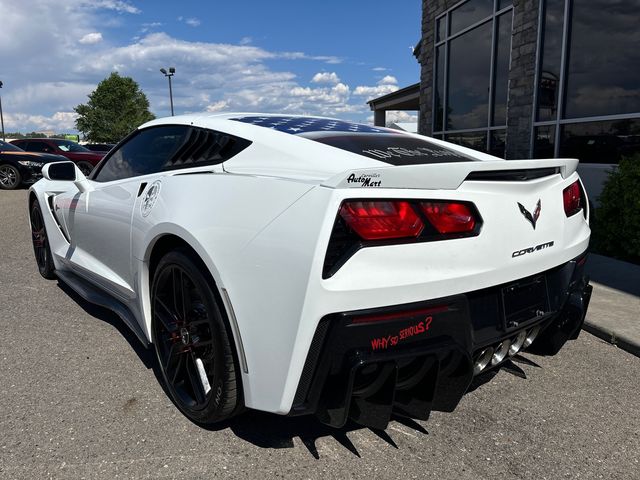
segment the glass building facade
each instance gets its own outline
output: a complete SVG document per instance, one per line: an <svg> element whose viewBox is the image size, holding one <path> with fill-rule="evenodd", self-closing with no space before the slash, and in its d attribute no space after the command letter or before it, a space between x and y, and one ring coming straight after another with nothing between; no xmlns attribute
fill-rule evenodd
<svg viewBox="0 0 640 480"><path fill-rule="evenodd" d="M493 0L470 0L443 13L436 18L435 65L433 108L433 136L494 154L502 157L505 153L506 115L513 9L509 1L497 2Z"/></svg>
<svg viewBox="0 0 640 480"><path fill-rule="evenodd" d="M640 1L587 0L547 0L543 2L541 37L538 59L535 122L532 136L533 156L537 158L552 156L575 157L586 163L617 163L622 156L640 152L640 31L638 24L640 17Z"/></svg>
<svg viewBox="0 0 640 480"><path fill-rule="evenodd" d="M420 132L477 149L504 158L578 157L583 164L608 166L618 163L621 157L640 152L640 0L467 0L463 1L423 0L423 34L418 58L421 64Z"/></svg>

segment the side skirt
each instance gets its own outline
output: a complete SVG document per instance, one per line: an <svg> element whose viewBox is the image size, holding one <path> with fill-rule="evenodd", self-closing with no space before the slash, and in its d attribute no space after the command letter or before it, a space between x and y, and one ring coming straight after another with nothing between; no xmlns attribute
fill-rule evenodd
<svg viewBox="0 0 640 480"><path fill-rule="evenodd" d="M99 289L87 281L75 274L68 271L64 271L56 270L57 277L88 302L107 308L117 314L121 319L133 332L145 348L149 348L150 344L140 326L131 312L124 304L109 294Z"/></svg>

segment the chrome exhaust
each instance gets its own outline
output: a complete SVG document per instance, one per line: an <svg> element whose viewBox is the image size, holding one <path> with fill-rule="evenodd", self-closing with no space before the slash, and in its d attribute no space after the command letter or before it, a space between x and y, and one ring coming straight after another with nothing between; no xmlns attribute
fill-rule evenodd
<svg viewBox="0 0 640 480"><path fill-rule="evenodd" d="M523 348L528 348L535 340L540 332L541 327L538 325L528 331L526 338L523 345Z"/></svg>
<svg viewBox="0 0 640 480"><path fill-rule="evenodd" d="M474 375L476 375L483 371L490 363L494 354L494 347L489 347L484 349L477 358L475 362L473 367L473 371Z"/></svg>
<svg viewBox="0 0 640 480"><path fill-rule="evenodd" d="M495 350L491 360L491 365L493 366L497 365L503 361L507 355L510 349L511 343L510 339L504 339L498 346Z"/></svg>
<svg viewBox="0 0 640 480"><path fill-rule="evenodd" d="M525 329L524 331L519 332L517 336L513 339L508 353L509 356L514 356L522 349L527 337L527 333Z"/></svg>

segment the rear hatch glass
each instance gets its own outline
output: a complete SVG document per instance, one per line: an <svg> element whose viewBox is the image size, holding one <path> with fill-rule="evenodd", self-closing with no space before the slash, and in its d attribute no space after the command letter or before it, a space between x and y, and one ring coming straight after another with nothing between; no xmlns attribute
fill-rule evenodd
<svg viewBox="0 0 640 480"><path fill-rule="evenodd" d="M349 152L361 155L393 165L410 165L475 161L472 157L436 144L425 138L413 137L402 132L390 129L361 124L315 117L271 116L249 116L231 119L238 121L268 128L314 140Z"/></svg>

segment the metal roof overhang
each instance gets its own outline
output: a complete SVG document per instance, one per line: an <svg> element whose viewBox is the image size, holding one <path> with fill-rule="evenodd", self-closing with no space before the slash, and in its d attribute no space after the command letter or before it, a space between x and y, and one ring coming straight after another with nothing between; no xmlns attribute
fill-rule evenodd
<svg viewBox="0 0 640 480"><path fill-rule="evenodd" d="M420 86L420 82L401 89L397 91L372 100L368 101L371 111L384 110L382 111L393 110L419 110Z"/></svg>

